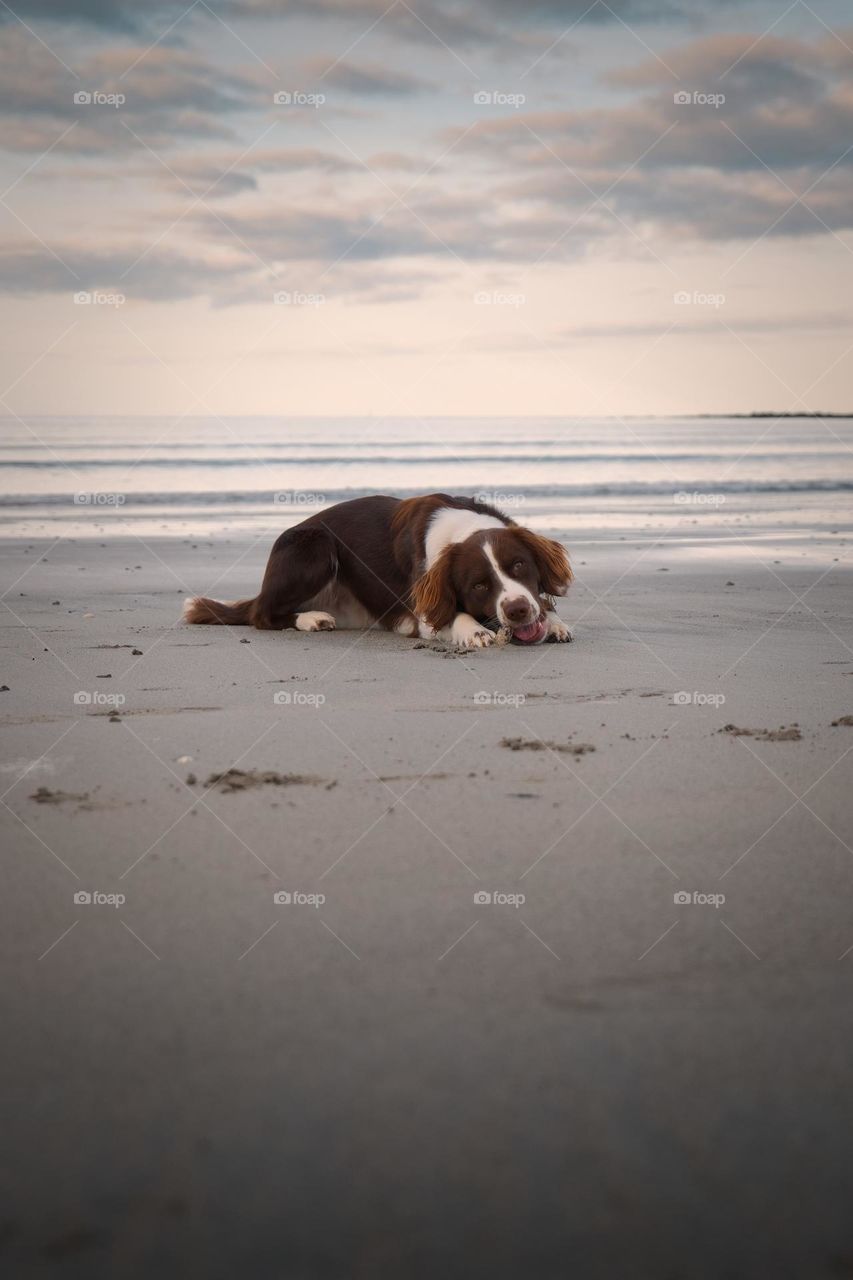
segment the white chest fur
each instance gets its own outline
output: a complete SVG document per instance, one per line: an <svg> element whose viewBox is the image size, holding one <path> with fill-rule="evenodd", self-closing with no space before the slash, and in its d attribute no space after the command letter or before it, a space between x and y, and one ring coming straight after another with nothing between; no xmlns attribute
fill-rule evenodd
<svg viewBox="0 0 853 1280"><path fill-rule="evenodd" d="M463 541L473 533L486 529L505 528L504 522L495 517L471 511L452 508L441 508L434 514L429 523L425 539L425 567L430 569L444 548L450 544Z"/></svg>

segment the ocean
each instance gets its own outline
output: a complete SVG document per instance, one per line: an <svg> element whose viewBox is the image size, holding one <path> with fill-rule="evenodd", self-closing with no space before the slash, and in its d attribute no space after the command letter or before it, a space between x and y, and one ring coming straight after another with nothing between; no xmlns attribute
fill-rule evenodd
<svg viewBox="0 0 853 1280"><path fill-rule="evenodd" d="M776 418L317 419L253 418L5 418L0 449L0 529L4 536L55 537L181 535L207 538L281 530L325 505L374 492L406 496L435 491L481 496L529 526L575 541L670 537L699 551L735 532L740 540L805 543L816 535L842 536L849 531L853 488L853 419Z"/></svg>

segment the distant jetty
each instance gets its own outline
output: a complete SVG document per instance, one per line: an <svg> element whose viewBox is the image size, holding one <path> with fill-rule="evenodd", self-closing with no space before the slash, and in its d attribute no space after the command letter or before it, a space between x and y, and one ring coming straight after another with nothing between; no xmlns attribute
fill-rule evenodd
<svg viewBox="0 0 853 1280"><path fill-rule="evenodd" d="M772 411L755 411L748 413L711 413L687 415L692 418L703 419L756 419L775 418L779 419L788 418L845 419L853 417L853 412L787 411L776 412Z"/></svg>

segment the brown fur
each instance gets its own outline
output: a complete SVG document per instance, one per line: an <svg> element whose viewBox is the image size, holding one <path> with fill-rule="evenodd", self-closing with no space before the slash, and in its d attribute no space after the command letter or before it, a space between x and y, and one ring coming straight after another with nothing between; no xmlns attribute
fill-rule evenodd
<svg viewBox="0 0 853 1280"><path fill-rule="evenodd" d="M512 533L524 543L535 560L539 572L542 591L549 596L564 595L573 577L567 553L560 544L521 526L512 525Z"/></svg>
<svg viewBox="0 0 853 1280"><path fill-rule="evenodd" d="M314 514L282 534L272 547L258 597L229 603L199 597L186 603L185 618L190 623L251 626L277 630L296 626L301 611L328 608L334 617L336 596L353 599L369 617L387 629L417 635L419 617L438 631L451 625L458 613L466 613L482 623L495 618L499 596L504 620L527 626L525 615L542 595L564 595L572 574L565 553L560 545L522 528L494 508L472 499L440 493L402 501L385 494L349 500ZM444 508L473 512L492 517L498 526L446 547L430 570L425 572L425 539L431 517ZM518 599L504 595L482 546L486 541L493 547L502 575L519 583Z"/></svg>
<svg viewBox="0 0 853 1280"><path fill-rule="evenodd" d="M230 603L217 601L203 597L196 597L188 603L184 615L185 621L192 623L230 625L247 625L253 621L253 609L255 601L251 599Z"/></svg>
<svg viewBox="0 0 853 1280"><path fill-rule="evenodd" d="M437 630L447 626L451 623L457 611L457 599L452 577L452 563L458 544L451 544L443 549L431 568L420 577L414 585L411 592L412 610L415 615L422 618L431 626Z"/></svg>
<svg viewBox="0 0 853 1280"><path fill-rule="evenodd" d="M526 555L529 563L516 580L539 600L543 612L553 607L553 596L566 594L572 575L567 555L561 545L514 523L505 528L474 534L464 541L445 547L431 568L414 583L411 595L413 612L437 630L448 626L460 610L480 618L494 616L497 584L483 555L483 543L489 543L505 573L512 579L511 567L515 558ZM479 579L485 579L492 587L489 593L478 592L473 585Z"/></svg>

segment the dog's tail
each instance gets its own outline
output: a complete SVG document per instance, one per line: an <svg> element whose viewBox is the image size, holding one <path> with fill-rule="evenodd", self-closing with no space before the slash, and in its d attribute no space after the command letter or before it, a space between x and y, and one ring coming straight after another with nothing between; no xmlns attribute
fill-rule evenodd
<svg viewBox="0 0 853 1280"><path fill-rule="evenodd" d="M252 625L255 599L251 599L234 602L220 602L204 597L190 597L184 601L183 619L191 624Z"/></svg>

